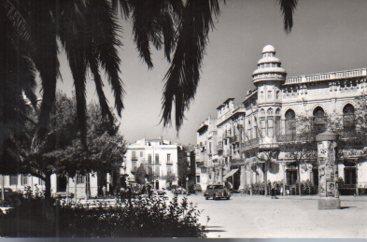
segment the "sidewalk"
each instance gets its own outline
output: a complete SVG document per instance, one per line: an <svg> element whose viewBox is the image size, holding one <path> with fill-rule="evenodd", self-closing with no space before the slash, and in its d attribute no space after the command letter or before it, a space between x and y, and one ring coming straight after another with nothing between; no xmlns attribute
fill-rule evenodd
<svg viewBox="0 0 367 242"><path fill-rule="evenodd" d="M279 195L278 194L277 199L288 200L318 200L320 196L316 195L301 195L303 196L295 195L287 195L285 196ZM232 196L235 197L240 197L257 200L260 199L260 200L265 199L271 199L271 197L270 195L266 196L262 195L245 195L238 193L233 193ZM367 196L360 196L346 195L342 195L344 196L339 196L340 200L347 201L367 201Z"/></svg>

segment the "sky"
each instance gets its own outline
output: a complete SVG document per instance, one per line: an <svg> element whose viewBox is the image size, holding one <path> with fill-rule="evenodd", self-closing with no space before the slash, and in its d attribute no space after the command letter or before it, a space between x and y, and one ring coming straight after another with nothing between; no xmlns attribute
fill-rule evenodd
<svg viewBox="0 0 367 242"><path fill-rule="evenodd" d="M174 127L164 128L160 122L162 93L164 84L163 78L169 66L162 52L153 52L154 69L149 70L144 62L140 59L132 38L130 22L121 21L122 28L121 39L123 46L119 50L119 54L122 60L121 67L121 75L126 93L124 97L125 108L119 121L121 133L129 143L144 137L151 138L161 137L184 144L196 144L196 128L210 115L215 116L216 107L229 97L233 97L239 102L243 99L249 89L253 89L251 74L256 68L256 63L260 59L262 47L269 43L274 46L280 59L289 76L295 75L334 71L365 67L367 58L367 13L367 0L315 0L299 1L294 17L294 26L292 32L288 34L284 31L281 13L276 0L227 0L225 5L221 6L221 14L216 22L215 29L209 34L209 42L201 71L201 77L195 98L186 114L183 126L177 134ZM60 56L62 80L58 84L58 88L71 96L73 88L73 82L64 52L62 50ZM93 84L90 80L87 85L87 97L89 101L95 101L97 95ZM111 105L114 105L113 96L106 81L105 91Z"/></svg>

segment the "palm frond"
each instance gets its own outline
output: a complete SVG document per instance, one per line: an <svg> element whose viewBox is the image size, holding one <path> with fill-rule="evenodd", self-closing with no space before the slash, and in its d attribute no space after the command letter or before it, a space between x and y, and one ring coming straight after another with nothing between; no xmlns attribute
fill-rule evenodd
<svg viewBox="0 0 367 242"><path fill-rule="evenodd" d="M111 123L113 120L113 116L109 107L108 102L103 90L103 82L100 75L99 71L98 64L96 57L91 53L90 52L87 56L91 71L94 77L94 79L96 90L98 97L101 109L101 113L104 118L106 115Z"/></svg>
<svg viewBox="0 0 367 242"><path fill-rule="evenodd" d="M58 47L56 37L56 28L55 21L57 21L57 17L55 14L56 5L54 1L41 0L37 1L30 1L29 12L30 13L29 22L32 32L31 31L32 38L36 46L34 51L30 54L40 75L43 93L42 96L41 108L39 116L39 127L34 140L36 145L37 141L40 141L47 131L50 118L50 113L55 102L56 85L59 72Z"/></svg>
<svg viewBox="0 0 367 242"><path fill-rule="evenodd" d="M178 131L182 124L185 110L188 108L191 101L195 95L200 76L200 69L205 49L207 43L209 30L213 27L213 17L219 15L219 3L215 0L188 0L186 6L183 11L182 20L179 30L177 45L171 65L165 76L165 84L163 96L163 110L162 119L164 126L168 125L171 121L172 106L175 102L175 122L176 128Z"/></svg>
<svg viewBox="0 0 367 242"><path fill-rule="evenodd" d="M284 28L287 33L288 33L292 30L293 24L293 15L297 5L298 1L299 0L277 0L280 6L281 11L283 15Z"/></svg>
<svg viewBox="0 0 367 242"><path fill-rule="evenodd" d="M20 39L25 43L29 43L31 39L31 34L30 27L26 19L23 15L22 10L20 9L22 5L20 4L18 0L4 0L0 3L9 21L13 27L14 31L14 33L16 33L18 39Z"/></svg>
<svg viewBox="0 0 367 242"><path fill-rule="evenodd" d="M131 9L130 5L131 0L112 0L112 6L114 10L116 10L120 9L121 14L126 18L128 18L130 14Z"/></svg>
<svg viewBox="0 0 367 242"><path fill-rule="evenodd" d="M152 31L154 15L158 5L161 0L156 1L154 0L135 0L132 5L133 9L132 10L133 32L134 40L138 49L140 57L145 61L149 68L153 68L153 64L151 58L150 42L153 31Z"/></svg>
<svg viewBox="0 0 367 242"><path fill-rule="evenodd" d="M121 80L119 76L120 72L120 59L117 52L117 49L121 44L118 38L119 25L117 23L115 14L106 0L90 0L87 11L88 14L87 19L89 29L94 46L93 49L101 67L104 69L108 76L109 82L115 97L115 105L118 115L121 116L121 112L124 107L123 104L122 99L124 91L123 89Z"/></svg>

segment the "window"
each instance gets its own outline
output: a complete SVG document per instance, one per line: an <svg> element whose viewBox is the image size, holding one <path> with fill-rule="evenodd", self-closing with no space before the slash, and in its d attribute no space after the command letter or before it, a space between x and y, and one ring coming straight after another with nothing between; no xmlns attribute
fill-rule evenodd
<svg viewBox="0 0 367 242"><path fill-rule="evenodd" d="M261 135L264 136L265 136L266 132L266 128L265 117L261 117L263 118L260 118L260 123Z"/></svg>
<svg viewBox="0 0 367 242"><path fill-rule="evenodd" d="M131 157L132 161L136 161L137 159L136 155L136 151L132 151L132 159Z"/></svg>
<svg viewBox="0 0 367 242"><path fill-rule="evenodd" d="M159 164L159 154L155 154L155 164Z"/></svg>
<svg viewBox="0 0 367 242"><path fill-rule="evenodd" d="M274 122L273 117L268 117L267 120L267 136L271 138L274 137Z"/></svg>
<svg viewBox="0 0 367 242"><path fill-rule="evenodd" d="M77 184L81 184L85 182L85 176L81 175L82 174L77 174L76 184L77 182Z"/></svg>
<svg viewBox="0 0 367 242"><path fill-rule="evenodd" d="M326 118L324 110L320 107L316 107L314 111L313 110L314 122L314 127L316 134L324 132L326 129Z"/></svg>
<svg viewBox="0 0 367 242"><path fill-rule="evenodd" d="M264 117L265 115L265 111L266 110L262 109L260 111L260 116Z"/></svg>
<svg viewBox="0 0 367 242"><path fill-rule="evenodd" d="M253 137L256 139L258 136L258 132L257 127L258 129L257 124L257 120L255 116L254 121Z"/></svg>
<svg viewBox="0 0 367 242"><path fill-rule="evenodd" d="M167 175L172 175L173 171L172 173L172 166L167 166Z"/></svg>
<svg viewBox="0 0 367 242"><path fill-rule="evenodd" d="M351 104L347 104L343 109L343 126L345 131L351 131L355 130L355 112L354 108Z"/></svg>
<svg viewBox="0 0 367 242"><path fill-rule="evenodd" d="M11 175L10 178L10 185L18 185L18 175Z"/></svg>
<svg viewBox="0 0 367 242"><path fill-rule="evenodd" d="M267 98L268 100L272 99L272 94L273 96L272 91L273 90L269 90L267 93Z"/></svg>
<svg viewBox="0 0 367 242"><path fill-rule="evenodd" d="M291 139L292 141L295 137L296 133L295 116L295 112L291 109L289 109L285 114L285 131L286 137Z"/></svg>
<svg viewBox="0 0 367 242"><path fill-rule="evenodd" d="M21 185L27 185L28 183L28 176L26 175L21 175Z"/></svg>
<svg viewBox="0 0 367 242"><path fill-rule="evenodd" d="M200 183L200 176L196 176L196 183Z"/></svg>
<svg viewBox="0 0 367 242"><path fill-rule="evenodd" d="M143 157L144 155L143 151L140 151L140 157Z"/></svg>
<svg viewBox="0 0 367 242"><path fill-rule="evenodd" d="M276 92L276 99L278 100L280 96L280 91L278 89Z"/></svg>
<svg viewBox="0 0 367 242"><path fill-rule="evenodd" d="M260 91L260 99L263 100L264 98L264 92L262 91Z"/></svg>
<svg viewBox="0 0 367 242"><path fill-rule="evenodd" d="M44 180L43 180L39 178L38 179L38 184L41 185L45 185L45 184Z"/></svg>
<svg viewBox="0 0 367 242"><path fill-rule="evenodd" d="M213 143L209 142L209 152L211 155L212 151L212 144Z"/></svg>
<svg viewBox="0 0 367 242"><path fill-rule="evenodd" d="M167 154L167 163L171 163L171 154Z"/></svg>

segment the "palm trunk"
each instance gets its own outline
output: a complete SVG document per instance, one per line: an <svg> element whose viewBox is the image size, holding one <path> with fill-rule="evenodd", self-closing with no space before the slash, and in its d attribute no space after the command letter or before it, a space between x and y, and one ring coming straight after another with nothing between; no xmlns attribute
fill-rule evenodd
<svg viewBox="0 0 367 242"><path fill-rule="evenodd" d="M51 197L51 174L47 173L45 175L45 199L50 199Z"/></svg>

